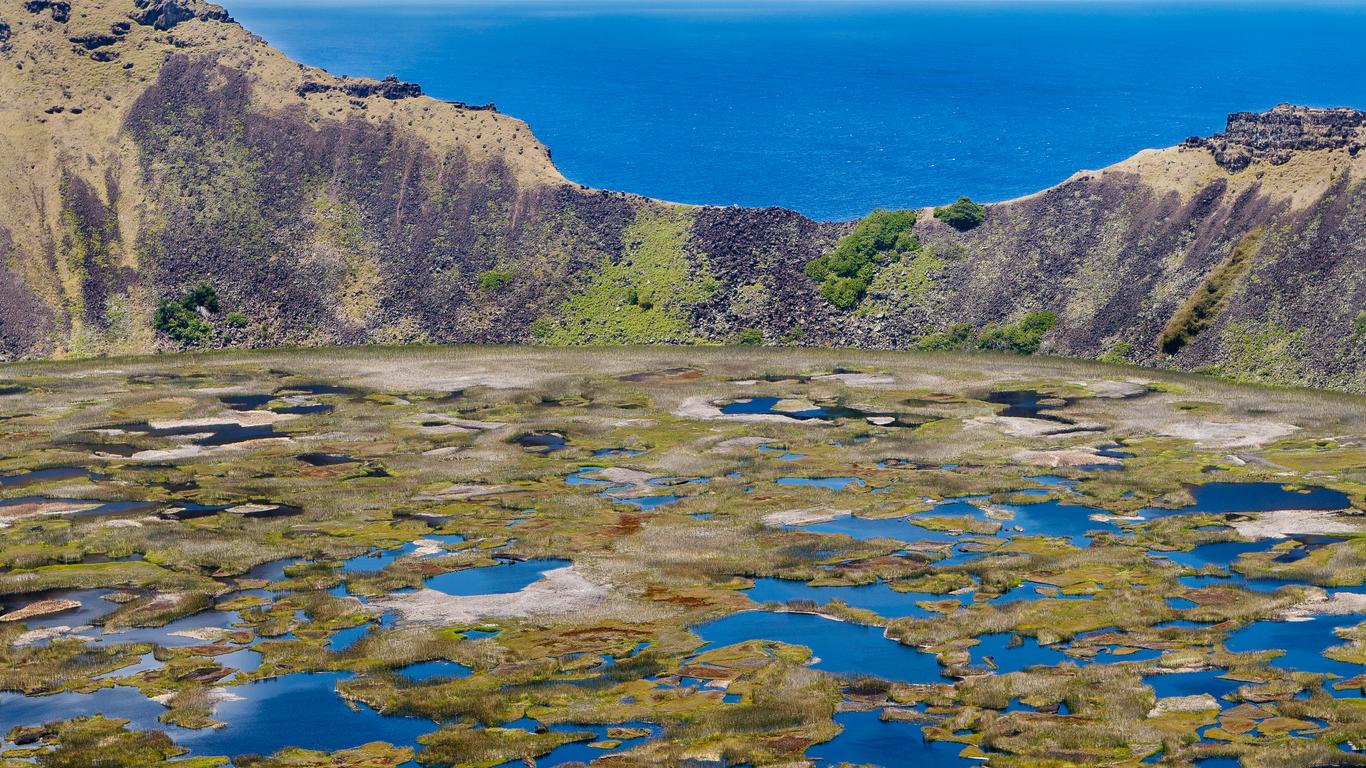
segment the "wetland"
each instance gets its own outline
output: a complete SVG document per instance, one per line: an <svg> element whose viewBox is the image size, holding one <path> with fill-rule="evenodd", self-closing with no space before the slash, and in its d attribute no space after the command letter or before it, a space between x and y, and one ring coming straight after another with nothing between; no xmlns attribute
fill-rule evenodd
<svg viewBox="0 0 1366 768"><path fill-rule="evenodd" d="M229 353L4 365L0 419L0 767L112 766L396 768L400 766L969 766L1366 766L1366 595L1366 401L1349 395L1245 387L1188 375L1034 358L797 350L408 348Z"/></svg>

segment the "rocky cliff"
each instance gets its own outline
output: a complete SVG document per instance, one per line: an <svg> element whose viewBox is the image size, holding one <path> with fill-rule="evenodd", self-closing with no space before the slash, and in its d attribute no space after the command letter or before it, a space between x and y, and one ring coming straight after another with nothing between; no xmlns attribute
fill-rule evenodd
<svg viewBox="0 0 1366 768"><path fill-rule="evenodd" d="M883 261L858 305L838 309L803 270L849 235L853 224L822 224L788 211L678 206L569 184L525 125L490 108L427 99L416 84L340 78L292 62L237 25L223 8L196 0L0 0L0 226L0 357L126 353L195 346L244 346L427 342L680 343L734 340L911 348L960 328L999 328L1046 309L1058 318L1042 340L1042 352L1216 371L1234 377L1366 391L1366 268L1360 111L1289 108L1231 116L1226 133L1136 157L1027 198L989 206L981 225L959 230L922 211L914 230L922 246ZM166 333L158 307L206 283L217 293L213 308L193 305L192 333Z"/></svg>

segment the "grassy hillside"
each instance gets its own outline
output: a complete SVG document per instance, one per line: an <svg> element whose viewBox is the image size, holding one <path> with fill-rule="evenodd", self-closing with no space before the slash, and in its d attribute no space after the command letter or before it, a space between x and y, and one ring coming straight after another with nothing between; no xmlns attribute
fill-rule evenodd
<svg viewBox="0 0 1366 768"><path fill-rule="evenodd" d="M438 342L521 343L734 343L1015 349L1210 371L1235 378L1366 390L1366 260L1363 256L1361 113L1294 110L1232 117L1226 135L1136 157L1026 199L983 207L965 200L940 209L852 224L820 224L783 209L692 208L580 187L564 180L524 123L489 109L429 99L412 83L339 78L290 61L208 3L179 0L2 1L0 9L0 169L11 182L0 189L0 357L85 356L186 347ZM194 332L164 321L195 286L211 285L217 309L192 306ZM882 219L906 230L889 240L873 229ZM838 255L838 273L808 268Z"/></svg>

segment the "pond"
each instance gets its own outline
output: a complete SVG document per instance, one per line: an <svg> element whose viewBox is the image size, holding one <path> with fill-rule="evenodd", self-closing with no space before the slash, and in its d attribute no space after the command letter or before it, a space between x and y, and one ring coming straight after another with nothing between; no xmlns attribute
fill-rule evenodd
<svg viewBox="0 0 1366 768"><path fill-rule="evenodd" d="M797 487L820 488L837 491L842 491L851 486L863 487L867 484L862 479L854 477L783 477L776 480L777 484L787 486Z"/></svg>
<svg viewBox="0 0 1366 768"><path fill-rule="evenodd" d="M922 725L918 723L887 721L881 720L881 710L836 713L834 719L843 729L832 741L810 747L805 754L819 766L833 766L842 764L875 765L885 768L936 768L940 766L959 766L980 765L980 762L958 757L963 745L950 742L927 741L924 737Z"/></svg>
<svg viewBox="0 0 1366 768"><path fill-rule="evenodd" d="M1221 513L1245 513L1284 510L1336 510L1351 507L1350 499L1341 492L1320 487L1307 487L1301 490L1288 490L1278 483L1258 482L1248 483L1216 482L1192 486L1188 489L1195 501L1192 505L1174 510L1153 510L1156 514Z"/></svg>
<svg viewBox="0 0 1366 768"><path fill-rule="evenodd" d="M434 576L425 582L426 587L449 595L466 596L513 593L521 590L539 580L545 572L571 565L573 561L556 559L501 561L499 565L464 569Z"/></svg>
<svg viewBox="0 0 1366 768"><path fill-rule="evenodd" d="M569 440L565 435L554 432L533 432L523 434L516 437L513 442L529 452L541 454L547 454L562 450L568 446Z"/></svg>
<svg viewBox="0 0 1366 768"><path fill-rule="evenodd" d="M160 502L137 500L102 501L94 499L54 498L38 496L26 496L0 501L0 517L4 516L3 509L29 505L46 505L50 504L73 505L91 505L81 510L59 513L63 516L78 518L89 518L109 515L142 513L154 510L161 506Z"/></svg>
<svg viewBox="0 0 1366 768"><path fill-rule="evenodd" d="M888 412L868 411L839 405L823 406L816 405L811 407L792 410L777 407L783 402L783 398L771 397L755 397L728 403L720 408L721 413L727 415L762 415L779 416L799 421L848 419L865 420L873 422L880 426L899 427L915 427L930 421L931 417L922 417Z"/></svg>
<svg viewBox="0 0 1366 768"><path fill-rule="evenodd" d="M760 578L755 580L755 586L744 593L756 603L777 602L785 604L793 600L810 601L822 605L834 600L840 600L852 607L872 611L885 618L927 617L935 615L915 604L919 601L957 600L971 602L971 595L954 596L917 592L904 593L892 590L886 582L880 582L866 585L814 587L805 582L772 578Z"/></svg>
<svg viewBox="0 0 1366 768"><path fill-rule="evenodd" d="M1021 671L1032 666L1052 666L1068 660L1062 645L1041 646L1035 637L1014 635L1010 633L995 633L978 637L979 644L969 650L973 666L991 669L998 674Z"/></svg>
<svg viewBox="0 0 1366 768"><path fill-rule="evenodd" d="M1070 400L1041 393L1035 390L1004 390L991 392L985 396L984 401L1005 407L999 411L999 416L1045 420L1068 424L1074 423L1069 419L1046 412L1070 406Z"/></svg>
<svg viewBox="0 0 1366 768"><path fill-rule="evenodd" d="M815 658L813 667L833 673L854 676L867 675L898 681L933 681L939 679L939 666L934 656L885 638L881 628L828 619L814 614L759 611L745 611L694 627L693 631L714 649L752 640L771 640L810 648Z"/></svg>
<svg viewBox="0 0 1366 768"><path fill-rule="evenodd" d="M443 659L416 663L400 668L397 673L413 682L423 682L443 678L461 678L469 676L471 672L470 668L459 663Z"/></svg>
<svg viewBox="0 0 1366 768"><path fill-rule="evenodd" d="M1351 614L1343 616L1318 615L1307 621L1265 621L1255 622L1230 634L1225 643L1226 648L1233 652L1284 650L1285 654L1271 661L1272 665L1282 669L1305 672L1330 673L1346 677L1352 677L1366 672L1366 666L1337 661L1323 656L1324 650L1349 642L1335 635L1335 630L1359 625L1366 617Z"/></svg>
<svg viewBox="0 0 1366 768"><path fill-rule="evenodd" d="M283 436L276 432L272 424L243 425L233 421L164 427L155 427L146 422L133 424L115 425L117 429L144 434L153 438L174 437L192 437L192 444L208 447L229 445L248 441Z"/></svg>
<svg viewBox="0 0 1366 768"><path fill-rule="evenodd" d="M84 467L53 467L41 469L10 475L0 475L0 488L20 487L34 484L84 478L95 480L106 480L108 476L94 473Z"/></svg>
<svg viewBox="0 0 1366 768"><path fill-rule="evenodd" d="M385 741L401 745L416 746L416 737L436 730L437 725L430 720L402 717L386 717L363 705L351 706L335 692L336 684L351 677L351 673L302 673L226 687L236 698L220 702L215 709L215 718L229 724L226 728L173 733L177 741L199 755L269 754L288 746L329 751L348 748L373 741Z"/></svg>
<svg viewBox="0 0 1366 768"><path fill-rule="evenodd" d="M1157 697L1189 696L1207 693L1218 699L1233 692L1246 683L1221 677L1227 672L1221 668L1199 671L1159 674L1144 677L1143 682L1153 688Z"/></svg>
<svg viewBox="0 0 1366 768"><path fill-rule="evenodd" d="M1085 548L1090 542L1088 532L1102 529L1105 524L1092 520L1090 515L1103 514L1103 510L1050 499L1036 503L1017 505L1001 505L1014 513L1014 519L1003 523L1009 531L1018 526L1026 534L1052 537L1065 538L1074 546Z"/></svg>

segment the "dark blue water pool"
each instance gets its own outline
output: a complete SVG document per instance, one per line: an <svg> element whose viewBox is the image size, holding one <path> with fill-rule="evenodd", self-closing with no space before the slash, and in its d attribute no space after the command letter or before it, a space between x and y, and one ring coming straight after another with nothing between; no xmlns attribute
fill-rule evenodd
<svg viewBox="0 0 1366 768"><path fill-rule="evenodd" d="M1336 674L1345 677L1366 673L1366 667L1325 658L1322 653L1329 647L1343 645L1346 641L1334 634L1336 629L1356 626L1366 618L1358 615L1332 616L1321 615L1307 621L1263 621L1253 623L1231 634L1224 645L1232 652L1262 651L1279 649L1287 652L1271 662L1273 666L1296 671Z"/></svg>
<svg viewBox="0 0 1366 768"><path fill-rule="evenodd" d="M971 595L962 596L936 595L922 592L904 593L894 591L884 582L858 586L814 587L805 582L771 578L755 579L755 586L746 592L750 599L760 603L773 602L786 603L793 600L809 600L821 604L840 599L852 607L873 611L884 618L927 617L933 614L916 605L917 601L953 599L971 601Z"/></svg>
<svg viewBox="0 0 1366 768"><path fill-rule="evenodd" d="M432 577L425 582L426 587L451 595L468 596L517 592L540 579L546 571L571 565L570 560L547 559L507 562L493 566L473 568L450 572Z"/></svg>
<svg viewBox="0 0 1366 768"><path fill-rule="evenodd" d="M922 726L917 723L881 721L881 710L874 709L870 711L837 713L834 720L844 729L832 741L810 747L805 754L820 766L834 766L842 763L880 766L884 768L937 768L941 766L958 766L979 765L979 762L957 757L964 745L947 742L931 742L924 738Z"/></svg>
<svg viewBox="0 0 1366 768"><path fill-rule="evenodd" d="M809 647L818 659L814 667L838 674L875 676L890 680L913 681L933 681L939 679L939 668L935 657L885 638L881 628L836 621L810 614L746 611L695 627L693 631L714 647L721 647L756 639L770 640Z"/></svg>

